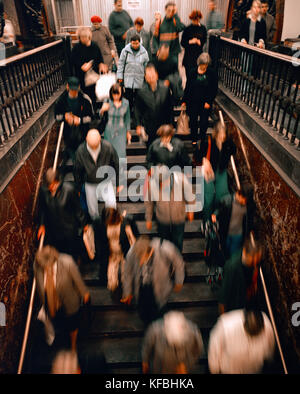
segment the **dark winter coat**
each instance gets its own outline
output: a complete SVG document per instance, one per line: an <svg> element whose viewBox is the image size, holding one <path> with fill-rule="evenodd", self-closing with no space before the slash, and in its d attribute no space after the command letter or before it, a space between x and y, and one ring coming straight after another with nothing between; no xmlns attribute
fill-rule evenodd
<svg viewBox="0 0 300 394"><path fill-rule="evenodd" d="M68 97L68 91L65 91L55 104L55 117L58 122L64 121L65 114L71 112L75 115L80 118L80 126L69 126L66 121L64 124L64 128L63 132L64 140L66 146L76 150L81 143L85 140L87 132L88 132L89 124L94 116L92 104L90 99L87 95L80 91L78 95L78 103L76 106L77 110L72 109L69 102Z"/></svg>
<svg viewBox="0 0 300 394"><path fill-rule="evenodd" d="M255 31L254 42L257 43L261 40L263 40L265 44L266 42L266 24L263 18L259 21L258 19L256 22L256 27ZM243 22L241 26L241 31L240 29L239 36L240 40L245 39L248 44L249 40L250 18L246 18Z"/></svg>
<svg viewBox="0 0 300 394"><path fill-rule="evenodd" d="M191 23L184 31L182 37L181 44L185 51L185 52L182 64L187 68L191 69L197 67L197 60L203 50L203 47L206 42L207 38L207 33L205 25L196 26ZM189 41L194 38L200 39L202 45L193 44L189 44Z"/></svg>
<svg viewBox="0 0 300 394"><path fill-rule="evenodd" d="M141 125L145 126L146 132L151 135L155 135L157 130L161 125L166 124L172 123L172 104L170 92L169 88L165 86L162 81L158 81L157 89L153 92L148 84L144 83L143 88L139 90L137 94L135 110L137 125Z"/></svg>
<svg viewBox="0 0 300 394"><path fill-rule="evenodd" d="M69 182L64 182L60 184L54 198L51 194L47 186L42 186L39 195L38 211L39 219L39 225L44 225L46 230L46 237L50 240L76 239L81 234L84 227L87 223L87 218L80 205L78 194L73 184Z"/></svg>
<svg viewBox="0 0 300 394"><path fill-rule="evenodd" d="M104 177L98 177L97 174L98 170L103 166L108 166L112 167L115 171L116 175L116 184L118 187L119 175L119 159L117 153L113 147L109 142L102 139L101 142L101 149L96 164L87 149L87 143L83 142L79 147L76 153L76 156L74 168L74 175L76 187L80 193L82 186L85 182L94 184L98 184L107 179L109 179L109 174L105 174Z"/></svg>

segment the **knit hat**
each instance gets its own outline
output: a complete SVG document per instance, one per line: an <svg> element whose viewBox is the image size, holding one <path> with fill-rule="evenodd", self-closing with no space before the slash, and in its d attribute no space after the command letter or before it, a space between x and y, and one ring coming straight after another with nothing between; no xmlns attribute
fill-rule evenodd
<svg viewBox="0 0 300 394"><path fill-rule="evenodd" d="M99 16L95 15L91 17L91 22L94 23L101 23L102 21L102 20Z"/></svg>

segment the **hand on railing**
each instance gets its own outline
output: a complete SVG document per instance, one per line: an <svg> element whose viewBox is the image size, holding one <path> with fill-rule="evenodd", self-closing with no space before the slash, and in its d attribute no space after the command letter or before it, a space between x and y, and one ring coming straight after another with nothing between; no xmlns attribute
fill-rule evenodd
<svg viewBox="0 0 300 394"><path fill-rule="evenodd" d="M39 241L42 235L45 236L45 226L43 225L41 225L38 230L37 238Z"/></svg>

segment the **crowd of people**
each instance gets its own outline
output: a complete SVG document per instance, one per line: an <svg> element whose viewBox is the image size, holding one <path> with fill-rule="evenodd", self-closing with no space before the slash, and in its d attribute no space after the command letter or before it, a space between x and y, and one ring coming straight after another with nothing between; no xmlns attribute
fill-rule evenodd
<svg viewBox="0 0 300 394"><path fill-rule="evenodd" d="M227 173L230 158L235 155L236 147L224 123L216 122L211 135L207 135L208 121L218 89L217 75L210 65L210 56L205 50L208 36L213 30L224 28L224 17L217 11L215 1L209 1L210 12L207 18L207 27L201 23L202 15L201 10L193 10L190 15L191 24L186 27L178 16L176 4L172 1L166 4L164 18L157 12L149 33L144 28L144 20L139 17L133 22L128 12L122 8L122 0L114 0L115 8L109 18L109 28L103 26L100 16L91 17L92 29L80 28L78 32L79 43L75 44L72 53L73 76L68 79L66 90L55 105L56 121L64 121L64 153L61 171L50 168L40 192L38 238L44 236L44 247L36 255L35 274L48 334L60 329L70 333L71 351L59 354L53 365L53 373L64 372L58 365L70 365L69 373L77 373L80 368L75 349L80 317L80 299L86 304L90 302L90 295L80 275L80 266L87 258L87 239L92 231L94 242L94 258L99 264L99 284L108 288L113 299L125 305L135 304L140 318L144 322L145 336L141 350L143 373L190 373L204 350L200 329L182 313L168 310L167 302L172 291L179 292L184 285L185 265L182 253L185 223L194 219L193 207L196 202L190 178L182 169L202 166L204 177L203 227L198 230L204 234L207 224L217 224L220 237L220 260L213 262L221 267L222 277L219 293L219 305L220 317L210 335L208 355L210 373L260 373L266 360L271 359L274 352L274 335L268 318L258 307L258 272L262 256L261 245L249 238L254 229L256 215L252 187L243 184L236 190L230 192ZM125 170L122 164L126 158L126 146L131 143L132 128L147 145L147 172L143 189L146 227L151 232L154 217L157 223L157 237L142 236L133 217L120 210L116 198L126 185ZM242 38L250 43L266 42L265 23L255 17L260 1L254 1L247 21L241 30ZM193 150L193 160L189 155L183 142L176 135L176 123L173 118L173 105L180 105L189 115ZM112 71L116 64L116 82L111 85L108 98L103 102L97 103L94 83L87 83L87 74ZM185 50L183 63L188 81L184 90L178 69L178 57L182 46ZM69 160L73 163L74 183L63 180ZM102 201L102 213L98 210ZM178 35L183 32L181 42Z"/></svg>

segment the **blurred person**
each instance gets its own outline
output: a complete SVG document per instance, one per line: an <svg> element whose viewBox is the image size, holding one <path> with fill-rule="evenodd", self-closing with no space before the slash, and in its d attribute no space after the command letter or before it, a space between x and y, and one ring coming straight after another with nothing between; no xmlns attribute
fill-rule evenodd
<svg viewBox="0 0 300 394"><path fill-rule="evenodd" d="M131 41L132 36L136 35L137 33L140 37L140 45L141 45L145 48L148 53L149 59L151 59L150 40L150 35L144 28L144 20L140 17L139 17L135 19L134 23L134 27L129 28L127 32L126 39L126 45L130 43Z"/></svg>
<svg viewBox="0 0 300 394"><path fill-rule="evenodd" d="M260 48L264 48L266 41L266 24L265 20L261 16L261 2L258 0L254 0L252 3L251 8L246 19L242 22L241 29L239 33L239 37L242 42L251 45L256 45Z"/></svg>
<svg viewBox="0 0 300 394"><path fill-rule="evenodd" d="M110 142L115 149L120 159L126 159L126 140L129 144L131 140L130 127L130 114L129 101L123 97L123 90L120 84L116 83L110 89L110 98L103 105L100 111L100 115L107 111L108 113L108 121L104 133L104 139Z"/></svg>
<svg viewBox="0 0 300 394"><path fill-rule="evenodd" d="M8 15L5 11L3 14L4 24L3 33L0 39L0 42L7 44L11 43L13 45L17 44L16 43L16 35L14 26L11 20L8 19Z"/></svg>
<svg viewBox="0 0 300 394"><path fill-rule="evenodd" d="M79 39L79 43L75 44L72 50L71 55L71 65L74 70L74 75L79 79L81 88L90 98L95 107L96 101L95 88L95 84L92 84L86 87L85 79L86 73L93 69L97 73L105 73L109 70L106 64L104 64L103 58L100 50L97 44L92 41L92 32L90 28L84 27L80 27L77 31L77 35Z"/></svg>
<svg viewBox="0 0 300 394"><path fill-rule="evenodd" d="M169 87L170 91L172 95L172 100L173 106L178 105L180 102L184 93L182 85L182 80L178 71L178 65L174 58L169 56L169 46L166 44L162 44L158 50L155 59L154 57L153 63L158 73L159 79L163 81L165 86Z"/></svg>
<svg viewBox="0 0 300 394"><path fill-rule="evenodd" d="M171 124L160 126L156 133L158 137L150 146L147 153L146 159L147 163L147 167L150 171L152 167L160 165L166 165L169 169L174 166L178 166L183 169L186 166L192 166L192 161L188 154L187 150L183 141L178 138L174 137L175 133L175 129Z"/></svg>
<svg viewBox="0 0 300 394"><path fill-rule="evenodd" d="M211 215L221 199L223 197L229 194L227 170L231 155L235 155L236 151L236 147L225 126L219 121L214 127L212 134L206 141L201 142L200 149L196 153L196 163L203 166L204 172L204 196L203 219L204 224L211 219Z"/></svg>
<svg viewBox="0 0 300 394"><path fill-rule="evenodd" d="M132 217L128 215L124 216L120 214L119 210L114 208L107 208L102 211L102 217L96 220L94 224L95 234L96 256L97 259L100 263L100 270L99 275L101 284L106 285L113 293L121 284L119 281L119 273L123 268L126 256L130 248L135 242L139 235L139 232L136 224Z"/></svg>
<svg viewBox="0 0 300 394"><path fill-rule="evenodd" d="M52 374L80 374L81 370L79 365L77 353L73 351L67 350L60 350L56 355L52 363L51 375Z"/></svg>
<svg viewBox="0 0 300 394"><path fill-rule="evenodd" d="M119 57L122 51L125 46L125 43L128 29L134 25L132 19L126 10L123 9L122 4L122 0L114 0L114 9L109 16L109 29L111 34L113 35L118 54Z"/></svg>
<svg viewBox="0 0 300 394"><path fill-rule="evenodd" d="M208 349L208 363L211 374L260 374L266 361L271 361L274 355L275 347L275 339L273 329L270 320L264 312L250 308L236 310L222 314L213 328L210 334Z"/></svg>
<svg viewBox="0 0 300 394"><path fill-rule="evenodd" d="M190 119L190 123L192 142L195 147L198 140L198 128L200 128L200 134L199 138L202 143L205 140L207 128L208 128L208 118L211 111L212 105L217 94L218 88L218 77L215 71L209 67L211 60L208 53L202 53L197 60L197 68L190 72L182 101L182 109L186 109ZM197 119L200 115L200 121Z"/></svg>
<svg viewBox="0 0 300 394"><path fill-rule="evenodd" d="M214 222L218 221L220 238L221 245L227 259L229 258L242 247L244 241L250 234L253 229L253 225L255 212L255 205L253 199L253 189L251 185L242 185L241 188L232 194L228 194L221 198L212 216L212 221Z"/></svg>
<svg viewBox="0 0 300 394"><path fill-rule="evenodd" d="M85 186L86 198L89 214L92 220L95 220L99 215L98 201L104 201L106 207L111 207L116 208L116 194L114 188L114 182L117 188L116 192L120 191L119 184L119 160L117 152L109 142L102 139L98 130L92 127L88 133L85 141L79 147L76 154L74 169L75 186L80 194L83 185ZM101 167L110 167L105 171L101 171Z"/></svg>
<svg viewBox="0 0 300 394"><path fill-rule="evenodd" d="M273 16L268 12L269 8L269 4L267 0L263 0L262 2L261 0L261 16L264 20L266 24L266 43L268 47L271 43L272 44L277 27L276 26L276 22L274 16Z"/></svg>
<svg viewBox="0 0 300 394"><path fill-rule="evenodd" d="M78 352L70 350L63 349L63 350L58 351L52 362L51 374L102 374L107 373L107 364L104 355L101 351L97 350L87 349L82 349Z"/></svg>
<svg viewBox="0 0 300 394"><path fill-rule="evenodd" d="M219 310L220 314L231 311L232 310L244 308L249 303L254 303L257 297L257 292L259 268L262 255L262 247L256 242L254 245L248 237L243 244L242 250L238 251L225 262L223 276L224 276L219 295Z"/></svg>
<svg viewBox="0 0 300 394"><path fill-rule="evenodd" d="M84 247L82 236L84 231L88 231L88 219L85 213L81 207L79 198L73 183L69 182L63 182L57 170L50 168L46 171L45 184L41 186L39 193L38 210L39 223L38 238L40 240L41 234L45 235L44 245L50 245L54 247L61 253L65 253L71 255L76 262L83 253Z"/></svg>
<svg viewBox="0 0 300 394"><path fill-rule="evenodd" d="M185 26L180 19L177 13L177 7L175 2L169 1L165 6L165 17L159 26L158 30L156 34L154 34L154 41L156 41L156 44L159 48L161 44L167 44L170 49L170 57L173 58L178 67L178 55L181 51L179 40L179 33L184 30Z"/></svg>
<svg viewBox="0 0 300 394"><path fill-rule="evenodd" d="M85 140L89 127L89 125L94 116L93 106L90 97L82 92L80 88L80 82L78 78L74 77L70 77L67 82L66 90L59 98L55 104L55 117L58 122L64 121L63 137L65 146L64 151L64 157L63 166L65 166L70 157L74 163L76 151L81 143Z"/></svg>
<svg viewBox="0 0 300 394"><path fill-rule="evenodd" d="M157 70L153 64L149 63L145 69L145 81L143 87L138 91L135 106L135 114L137 126L136 129L138 135L141 135L141 130L143 126L148 136L147 145L148 148L156 138L156 132L161 125L172 123L172 99L170 89L164 85L164 82L159 80Z"/></svg>
<svg viewBox="0 0 300 394"><path fill-rule="evenodd" d="M197 60L202 52L207 38L207 34L206 27L200 23L201 18L202 20L202 15L201 11L194 9L189 16L190 21L191 19L191 24L185 28L182 35L181 44L185 51L184 56L182 63L185 68L186 74L187 79L191 71L197 67Z"/></svg>
<svg viewBox="0 0 300 394"><path fill-rule="evenodd" d="M134 128L136 128L136 123L134 111L134 108L138 91L142 88L144 79L145 67L149 61L149 57L147 52L145 48L140 44L140 36L136 34L131 36L131 40L130 44L126 45L122 51L120 57L118 65L117 76L118 82L124 86L125 90L125 96L128 100L130 105L132 126Z"/></svg>
<svg viewBox="0 0 300 394"><path fill-rule="evenodd" d="M217 9L216 1L215 0L211 0L209 1L208 2L208 9L209 11L207 15L205 24L206 26L207 31L212 30L219 30L223 29L225 25L224 21L224 17Z"/></svg>
<svg viewBox="0 0 300 394"><path fill-rule="evenodd" d="M164 314L166 305L172 290L178 293L181 289L184 281L184 262L180 254L175 246L171 242L157 238L150 239L146 236L141 236L131 248L127 254L124 267L122 274L123 296L121 302L125 304L131 304L134 295L139 315L146 326L154 320L160 317Z"/></svg>
<svg viewBox="0 0 300 394"><path fill-rule="evenodd" d="M65 254L61 254L54 248L48 245L44 247L36 253L36 258L34 264L34 274L36 281L37 289L41 303L44 307L46 314L51 321L56 332L62 331L70 333L71 349L75 351L76 347L79 323L80 323L80 307L82 298L85 304L90 301L90 295L81 276L78 268L71 256Z"/></svg>
<svg viewBox="0 0 300 394"><path fill-rule="evenodd" d="M143 373L162 374L187 374L191 372L194 366L203 352L204 348L201 333L196 324L186 318L182 312L170 311L163 318L153 322L147 330L143 341L142 350L142 363Z"/></svg>
<svg viewBox="0 0 300 394"><path fill-rule="evenodd" d="M155 59L158 49L158 45L157 40L154 39L154 37L158 36L159 31L159 27L161 23L161 14L159 11L155 11L154 16L154 22L151 24L150 29L150 41L151 55L150 62L153 62L154 58Z"/></svg>
<svg viewBox="0 0 300 394"><path fill-rule="evenodd" d="M186 176L179 170L171 172L167 166L159 166L154 169L153 174L149 179L146 193L144 197L144 201L146 209L145 216L147 229L151 231L154 211L158 227L158 233L161 238L171 241L178 249L181 254L182 251L186 215L189 221L193 221L194 213L187 211L187 204L195 204L195 196L192 189L192 185Z"/></svg>
<svg viewBox="0 0 300 394"><path fill-rule="evenodd" d="M102 25L102 20L99 16L95 15L91 17L92 27L92 41L97 44L101 52L103 59L104 64L106 64L109 70L111 70L113 61L117 55L117 50L115 44L114 39L109 30L106 26Z"/></svg>

